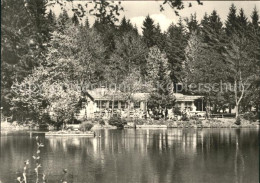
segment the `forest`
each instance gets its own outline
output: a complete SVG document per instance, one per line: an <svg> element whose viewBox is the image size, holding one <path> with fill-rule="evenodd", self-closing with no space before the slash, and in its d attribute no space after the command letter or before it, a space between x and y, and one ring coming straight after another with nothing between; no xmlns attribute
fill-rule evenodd
<svg viewBox="0 0 260 183"><path fill-rule="evenodd" d="M37 121L51 108L62 119L71 119L76 111L80 108L82 101L91 85L99 86L112 84L118 86L125 83L129 88L127 92L151 92L149 107L174 107L173 91L175 92L181 88L180 93L204 95L207 104L213 107L212 112L216 113L223 109L236 107L236 117L253 109L259 111L259 94L260 38L259 13L256 7L252 10L250 18L246 16L243 9L237 9L235 5L229 6L229 12L225 21L221 20L217 10L207 14L199 21L194 13L188 18L178 17L178 24L171 24L165 32L161 31L160 25L155 23L153 19L147 15L142 25L142 34L138 34L137 27L124 17L119 20L119 15L125 13L119 3L93 1L97 6L89 11L89 15L82 15L76 11L70 16L65 8L58 16L47 5L47 1L37 0L18 1L14 0L3 0L1 6L1 111L4 116L19 120L31 118ZM89 22L87 16L95 16L96 20L92 26ZM223 90L222 83L227 89Z"/></svg>

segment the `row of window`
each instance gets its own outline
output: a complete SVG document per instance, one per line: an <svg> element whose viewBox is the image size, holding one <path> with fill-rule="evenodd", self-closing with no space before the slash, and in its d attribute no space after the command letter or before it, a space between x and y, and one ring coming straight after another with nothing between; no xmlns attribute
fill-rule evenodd
<svg viewBox="0 0 260 183"><path fill-rule="evenodd" d="M100 101L96 101L97 107L100 108L107 108L107 106L108 102L109 102L108 108L111 108L112 110L113 102L113 101ZM114 106L115 109L118 109L119 108L119 104L120 102L121 106L120 108L125 109L123 108L128 108L128 103L124 101L114 101ZM134 102L134 108L140 108L140 102Z"/></svg>

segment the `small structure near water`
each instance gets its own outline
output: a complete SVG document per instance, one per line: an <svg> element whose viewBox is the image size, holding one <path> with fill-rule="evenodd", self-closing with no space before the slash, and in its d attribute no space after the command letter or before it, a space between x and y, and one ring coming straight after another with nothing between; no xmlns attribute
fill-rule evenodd
<svg viewBox="0 0 260 183"><path fill-rule="evenodd" d="M147 104L149 100L150 94L148 93L134 93L130 94L118 91L112 92L107 89L103 88L98 88L93 90L88 91L88 94L85 101L82 106L82 108L78 114L78 119L87 119L100 118L109 119L110 117L119 115L123 118L127 117L139 119L149 117L149 111L147 107ZM203 96L188 95L184 95L179 93L173 93L176 99L176 103L175 108L179 108L183 112L189 113L191 117L192 116L205 116L206 112L204 103ZM170 118L174 118L174 114L173 109L169 109L168 113Z"/></svg>

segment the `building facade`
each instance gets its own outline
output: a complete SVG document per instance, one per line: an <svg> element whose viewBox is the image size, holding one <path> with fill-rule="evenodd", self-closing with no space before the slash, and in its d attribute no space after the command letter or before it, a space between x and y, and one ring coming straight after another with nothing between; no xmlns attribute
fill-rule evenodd
<svg viewBox="0 0 260 183"><path fill-rule="evenodd" d="M149 93L125 93L117 91L115 92L102 88L97 88L97 89L89 91L85 101L82 108L77 116L79 119L83 118L87 119L98 118L103 118L108 119L113 116L129 117L138 118L142 118L149 117L149 113L147 107L147 103L149 99ZM177 107L183 112L187 112L191 115L196 115L201 116L205 115L205 108L203 98L203 96L199 96L178 94L174 94L176 99L176 103L175 107ZM173 109L169 109L168 114L169 119L174 117Z"/></svg>

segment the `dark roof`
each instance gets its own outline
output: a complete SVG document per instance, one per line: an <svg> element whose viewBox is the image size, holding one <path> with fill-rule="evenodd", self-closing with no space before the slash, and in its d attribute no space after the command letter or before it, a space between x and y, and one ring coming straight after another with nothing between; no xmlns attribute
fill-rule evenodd
<svg viewBox="0 0 260 183"><path fill-rule="evenodd" d="M198 99L203 98L203 96L193 95L185 95L178 93L174 93L176 94L173 94L176 98L177 103L179 101L193 101Z"/></svg>
<svg viewBox="0 0 260 183"><path fill-rule="evenodd" d="M130 94L118 91L109 91L108 89L100 88L96 88L98 89L91 90L87 93L95 100L115 100L124 101L128 99L129 95ZM149 93L133 93L131 96L131 98L132 100L141 101L147 100L149 97Z"/></svg>

